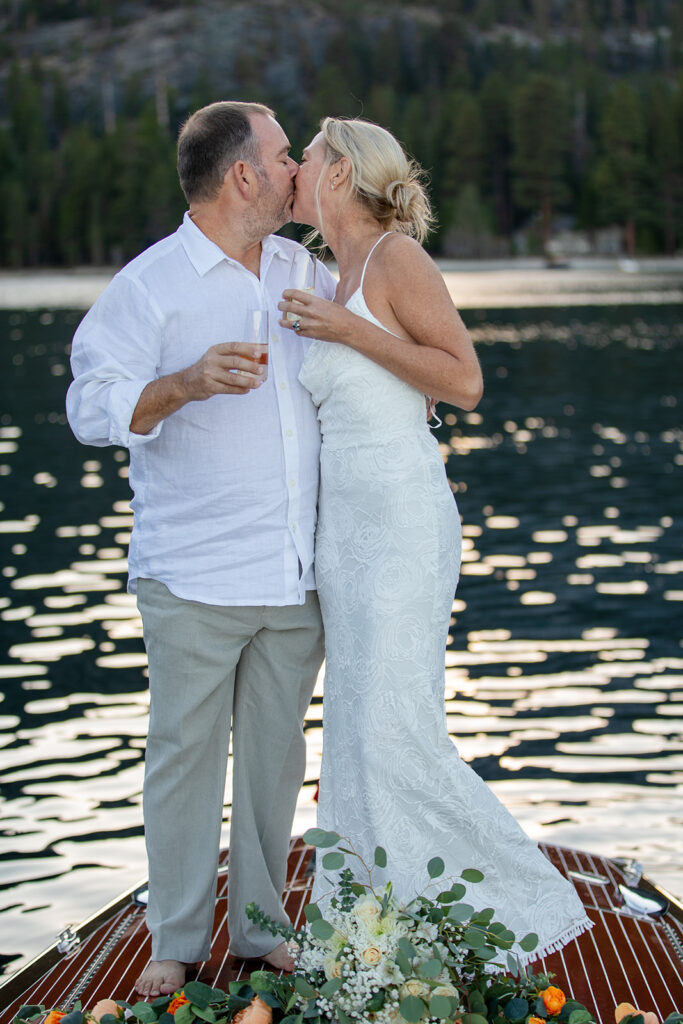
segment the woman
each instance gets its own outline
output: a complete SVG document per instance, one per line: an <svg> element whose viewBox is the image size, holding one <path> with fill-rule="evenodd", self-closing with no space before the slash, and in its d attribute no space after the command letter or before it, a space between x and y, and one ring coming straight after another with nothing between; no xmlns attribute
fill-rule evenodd
<svg viewBox="0 0 683 1024"><path fill-rule="evenodd" d="M322 434L320 507L316 547L316 576L326 635L323 754L318 824L349 838L370 864L377 844L387 849L389 864L378 880L392 878L398 898L408 900L428 886L427 860L441 856L448 876L476 866L486 875L474 894L481 907L488 905L519 938L532 931L539 935L539 948L523 961L560 946L591 926L570 883L563 879L474 772L460 758L447 733L444 704L444 655L460 560L461 525L438 448L425 419L425 394L470 411L482 395L482 377L470 338L449 297L440 272L421 247L431 216L418 171L389 132L370 123L327 118L305 153L296 180L294 219L316 227L337 259L340 278L334 303L297 291L286 291L280 309L297 317L281 323L313 339L299 376L318 408ZM316 877L313 899L323 899L331 884L321 872Z"/></svg>

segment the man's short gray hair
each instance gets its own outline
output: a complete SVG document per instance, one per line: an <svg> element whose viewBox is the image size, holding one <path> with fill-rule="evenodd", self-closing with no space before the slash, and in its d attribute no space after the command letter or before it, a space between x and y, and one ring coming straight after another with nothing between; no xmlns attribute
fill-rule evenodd
<svg viewBox="0 0 683 1024"><path fill-rule="evenodd" d="M191 115L181 128L178 140L178 156L177 165L180 184L188 202L210 201L216 198L221 187L227 169L238 160L243 160L253 165L258 171L262 169L259 143L253 132L250 118L255 114L274 117L274 112L263 104L232 101L220 101L201 108Z"/></svg>

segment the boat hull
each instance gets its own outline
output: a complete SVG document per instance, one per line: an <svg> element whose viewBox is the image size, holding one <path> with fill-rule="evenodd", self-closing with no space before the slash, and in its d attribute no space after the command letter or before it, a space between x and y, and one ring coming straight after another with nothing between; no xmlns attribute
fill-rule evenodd
<svg viewBox="0 0 683 1024"><path fill-rule="evenodd" d="M554 973L554 981L566 994L594 1010L600 1024L613 1024L615 1005L628 1001L644 1011L653 1010L661 1020L674 1010L683 1008L683 908L672 899L668 911L656 917L637 916L625 906L619 887L629 879L614 861L567 848L541 844L542 851L574 885L595 927L561 950L530 965L529 970ZM54 946L0 987L0 1024L10 1024L21 1005L36 1004L68 1010L78 998L87 1009L100 999L110 997L135 1001L134 982L149 960L151 943L144 922L144 907L135 902L130 892L75 930L82 937L74 952L61 956ZM197 967L197 978L219 988L263 966L262 962L238 960L228 954L227 905L228 850L220 857L211 959ZM309 867L312 850L296 837L290 846L285 906L294 924L301 926L312 883Z"/></svg>

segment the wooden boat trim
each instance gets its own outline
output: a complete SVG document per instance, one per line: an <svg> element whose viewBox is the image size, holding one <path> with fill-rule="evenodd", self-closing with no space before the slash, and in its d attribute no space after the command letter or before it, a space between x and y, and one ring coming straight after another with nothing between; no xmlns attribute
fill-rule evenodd
<svg viewBox="0 0 683 1024"><path fill-rule="evenodd" d="M78 936L79 942L71 954L60 950L60 942L59 938L6 980L0 983L0 998L4 997L10 1002L35 983L51 969L77 951L81 943L112 917L135 901L136 894L146 889L148 882L145 880L126 890L92 915L75 926L70 926L74 934Z"/></svg>

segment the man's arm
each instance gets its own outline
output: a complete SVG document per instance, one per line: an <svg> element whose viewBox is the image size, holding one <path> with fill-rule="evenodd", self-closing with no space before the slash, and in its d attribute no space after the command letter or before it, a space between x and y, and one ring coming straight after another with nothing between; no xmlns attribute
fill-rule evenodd
<svg viewBox="0 0 683 1024"><path fill-rule="evenodd" d="M179 372L160 378L157 370L161 362L162 315L141 285L127 276L118 274L82 321L73 339L71 362L74 378L67 395L67 415L74 433L82 443L100 446L114 444L129 448L145 443L159 435L164 419L190 401L201 401L215 394L246 394L261 383L261 370L248 358L255 348L244 343L229 343L212 347L194 364Z"/></svg>
<svg viewBox="0 0 683 1024"><path fill-rule="evenodd" d="M252 357L256 354L253 346L246 343L226 343L211 347L199 361L186 369L154 380L147 384L141 394L133 413L130 424L131 432L138 435L147 435L163 420L190 401L202 401L216 394L244 395L261 385L264 367L254 362Z"/></svg>

